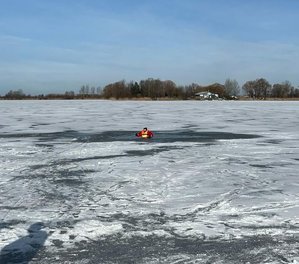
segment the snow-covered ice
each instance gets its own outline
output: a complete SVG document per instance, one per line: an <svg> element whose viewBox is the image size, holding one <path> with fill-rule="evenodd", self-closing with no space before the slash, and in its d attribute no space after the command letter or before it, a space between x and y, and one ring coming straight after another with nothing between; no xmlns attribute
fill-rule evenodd
<svg viewBox="0 0 299 264"><path fill-rule="evenodd" d="M1 101L0 109L0 263L109 263L298 263L299 233L299 102L266 102L184 101L170 102L152 101ZM139 140L134 134L145 126L156 134L152 140Z"/></svg>

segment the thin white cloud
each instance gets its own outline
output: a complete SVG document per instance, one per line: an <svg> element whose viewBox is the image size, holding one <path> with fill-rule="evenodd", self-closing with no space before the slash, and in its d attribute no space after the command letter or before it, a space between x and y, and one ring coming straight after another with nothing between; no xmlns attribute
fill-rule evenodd
<svg viewBox="0 0 299 264"><path fill-rule="evenodd" d="M32 41L32 39L13 35L0 35L0 43L4 43L5 42L7 44L20 44L27 43Z"/></svg>

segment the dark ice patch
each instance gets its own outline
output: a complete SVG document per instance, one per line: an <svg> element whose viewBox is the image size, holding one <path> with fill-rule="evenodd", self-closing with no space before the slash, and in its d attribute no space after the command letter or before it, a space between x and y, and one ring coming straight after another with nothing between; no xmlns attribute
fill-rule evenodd
<svg viewBox="0 0 299 264"><path fill-rule="evenodd" d="M162 131L154 132L154 137L150 139L135 138L136 131L108 131L98 134L87 135L84 137L78 138L77 141L82 142L102 142L125 141L150 142L161 143L187 142L209 142L219 140L247 139L257 138L261 136L256 135L246 134L240 134L225 132L200 132L188 130L186 131Z"/></svg>
<svg viewBox="0 0 299 264"><path fill-rule="evenodd" d="M76 243L76 247L63 253L58 253L60 261L70 261L75 263L81 260L85 260L90 263L173 263L176 258L176 263L186 263L186 261L194 263L203 260L207 263L229 263L233 264L246 263L258 264L267 262L280 263L294 257L296 253L290 254L288 250L290 246L296 247L299 239L281 237L276 239L268 235L263 235L249 236L241 238L226 239L222 240L221 238L207 239L203 237L183 237L173 234L170 236L161 236L153 235L143 236L135 235L130 237L126 237L119 234L107 236L103 239L99 239L96 241L87 241L84 243ZM57 254L52 258L57 257Z"/></svg>
<svg viewBox="0 0 299 264"><path fill-rule="evenodd" d="M134 150L126 151L126 154L129 156L151 156L162 152L174 150L178 149L182 149L182 147L168 146L162 146L164 147L160 147L147 150Z"/></svg>
<svg viewBox="0 0 299 264"><path fill-rule="evenodd" d="M76 138L81 134L77 131L71 130L67 130L65 131L58 132L42 133L10 133L0 134L0 138L20 138L18 139L27 138L37 138L41 141L48 140L48 141L62 139L72 139Z"/></svg>
<svg viewBox="0 0 299 264"><path fill-rule="evenodd" d="M277 145L275 144L279 144L283 142L283 140L279 139L271 139L264 141L265 143L274 144Z"/></svg>
<svg viewBox="0 0 299 264"><path fill-rule="evenodd" d="M23 224L27 222L23 221L24 220L18 220L14 219L16 220L11 220L3 222L4 221L0 222L0 230L3 229L8 229L13 227L19 224Z"/></svg>
<svg viewBox="0 0 299 264"><path fill-rule="evenodd" d="M38 147L49 149L53 149L54 147L54 145L52 144L43 143L39 143L35 145Z"/></svg>
<svg viewBox="0 0 299 264"><path fill-rule="evenodd" d="M32 124L29 128L35 129L36 128L42 126L46 126L49 124L39 123L34 123L36 124Z"/></svg>
<svg viewBox="0 0 299 264"><path fill-rule="evenodd" d="M79 178L69 177L71 178L67 178L55 179L54 178L53 183L62 184L72 186L77 186L77 185L85 183L86 181L83 180Z"/></svg>
<svg viewBox="0 0 299 264"><path fill-rule="evenodd" d="M256 197L262 197L271 196L277 194L282 194L283 192L283 190L279 189L272 189L268 190L260 190L247 192L246 195Z"/></svg>
<svg viewBox="0 0 299 264"><path fill-rule="evenodd" d="M183 129L189 129L187 130L194 129L198 128L199 127L193 124L189 124L184 126L183 125Z"/></svg>
<svg viewBox="0 0 299 264"><path fill-rule="evenodd" d="M41 170L47 168L52 169L52 170L57 166L63 166L80 162L96 160L103 160L119 158L128 157L133 157L152 156L159 153L178 149L182 149L182 147L170 146L161 146L163 147L159 147L147 150L129 150L125 152L122 154L101 156L99 155L79 158L61 159L53 161L47 164L38 164L29 166L30 170L30 171L34 171ZM64 175L77 175L78 173L82 174L82 170L75 171L73 170L57 170L59 171ZM84 174L88 173L92 173L96 171L92 170L84 170ZM19 175L18 178L20 177Z"/></svg>
<svg viewBox="0 0 299 264"><path fill-rule="evenodd" d="M204 234L198 235L197 233L185 235L177 233L172 227L166 224L171 218L162 212L159 214L151 214L140 216L136 216L119 213L106 217L100 217L101 221L115 223L115 221L122 223L123 231L95 239L86 238L86 240L74 243L74 247L69 249L47 254L47 261L55 260L59 257L60 262L70 262L75 263L88 260L89 263L146 263L150 262L161 263L173 263L175 258L183 257L179 263L185 263L186 258L192 263L203 259L208 263L214 263L219 262L236 264L237 263L251 263L278 262L283 259L291 259L296 255L295 251L290 254L290 248L295 248L299 241L298 237L290 236L282 236L259 235L245 236L241 238L233 238L228 239L221 235L213 238L207 238ZM61 229L61 234L68 233L63 231L65 227L71 228L81 220L71 220L73 221L53 222L49 223L49 227L54 230ZM54 240L50 241L59 248L63 247L63 241ZM157 235L153 231L160 230L162 225L167 235ZM148 235L144 235L143 232L148 232ZM41 254L38 259L43 257ZM137 231L141 231L140 235Z"/></svg>
<svg viewBox="0 0 299 264"><path fill-rule="evenodd" d="M53 241L52 239L52 243L55 247L59 248L63 248L63 244L64 242L58 239L54 239Z"/></svg>
<svg viewBox="0 0 299 264"><path fill-rule="evenodd" d="M266 164L250 164L251 167L261 168L264 169L269 168L273 168L273 166Z"/></svg>
<svg viewBox="0 0 299 264"><path fill-rule="evenodd" d="M27 209L27 207L23 206L0 206L0 210L4 209L5 210L16 210L23 209Z"/></svg>
<svg viewBox="0 0 299 264"><path fill-rule="evenodd" d="M26 133L4 134L0 134L0 138L16 138L20 139L25 138L36 138L40 141L52 141L64 139L70 139L76 142L86 143L91 142L110 142L121 141L126 142L130 141L141 142L170 143L179 142L211 142L219 140L248 139L251 139L260 137L259 135L247 134L234 133L226 132L210 132L208 131L204 132L200 132L191 130L169 131L160 131L154 132L154 137L150 139L146 139L138 138L135 135L136 131L107 131L99 133L84 133L72 130L67 130L67 131L48 133Z"/></svg>

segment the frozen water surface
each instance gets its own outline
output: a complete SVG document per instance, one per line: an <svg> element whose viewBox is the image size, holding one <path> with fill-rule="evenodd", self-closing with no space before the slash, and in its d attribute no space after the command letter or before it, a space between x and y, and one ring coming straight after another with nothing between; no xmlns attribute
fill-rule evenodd
<svg viewBox="0 0 299 264"><path fill-rule="evenodd" d="M299 102L209 102L187 101L172 102L58 101L1 101L0 106L0 259L2 263L299 263L299 113ZM135 139L135 133L145 126L154 131L155 137L149 140Z"/></svg>

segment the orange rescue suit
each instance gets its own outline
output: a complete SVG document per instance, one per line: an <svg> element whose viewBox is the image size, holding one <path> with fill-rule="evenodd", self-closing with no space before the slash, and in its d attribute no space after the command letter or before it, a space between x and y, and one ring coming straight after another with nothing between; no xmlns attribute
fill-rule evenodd
<svg viewBox="0 0 299 264"><path fill-rule="evenodd" d="M136 134L137 137L148 138L149 138L153 137L153 133L149 130L143 130L137 133Z"/></svg>

